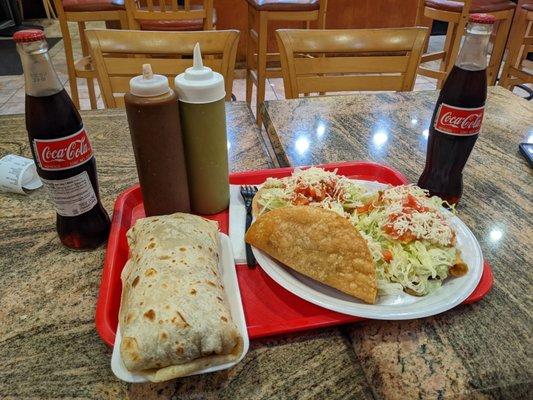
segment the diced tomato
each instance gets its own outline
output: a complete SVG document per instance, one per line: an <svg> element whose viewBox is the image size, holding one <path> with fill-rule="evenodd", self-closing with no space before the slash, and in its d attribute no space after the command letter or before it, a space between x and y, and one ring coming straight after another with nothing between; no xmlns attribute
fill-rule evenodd
<svg viewBox="0 0 533 400"><path fill-rule="evenodd" d="M403 208L401 213L396 213L389 215L388 220L389 222L383 226L383 231L395 239L400 241L404 243L408 243L413 241L417 239L411 230L407 229L404 233L400 234L399 232L394 229L394 222L402 215L407 217L411 216L416 213L427 212L429 209L426 207L422 206L414 196L409 193L403 203Z"/></svg>
<svg viewBox="0 0 533 400"><path fill-rule="evenodd" d="M406 207L412 208L416 208L418 205L418 203L416 199L413 195L409 194L408 193L406 200L404 200L403 205Z"/></svg>
<svg viewBox="0 0 533 400"><path fill-rule="evenodd" d="M382 255L385 262L390 263L392 260L393 256L391 251L387 249L382 252Z"/></svg>
<svg viewBox="0 0 533 400"><path fill-rule="evenodd" d="M362 206L356 208L357 213L362 214L367 213L371 211L375 208L373 204L374 203L369 203Z"/></svg>
<svg viewBox="0 0 533 400"><path fill-rule="evenodd" d="M292 201L293 205L309 205L310 202L309 201L307 198L301 195L299 195Z"/></svg>
<svg viewBox="0 0 533 400"><path fill-rule="evenodd" d="M397 231L394 228L392 224L388 223L384 225L382 229L383 229L384 232L391 236L395 236L394 237L397 235Z"/></svg>
<svg viewBox="0 0 533 400"><path fill-rule="evenodd" d="M407 194L407 199L403 202L404 212L413 212L409 210L414 210L420 212L426 212L430 209L421 205L418 201L412 194Z"/></svg>
<svg viewBox="0 0 533 400"><path fill-rule="evenodd" d="M390 222L384 225L382 229L387 234L393 238L398 240L404 243L408 243L417 239L417 238L408 228L404 233L400 235L398 231L393 226L394 221L398 218L399 214L391 214L388 219Z"/></svg>
<svg viewBox="0 0 533 400"><path fill-rule="evenodd" d="M295 188L295 193L305 195L305 194L307 190L307 186L303 186L299 185Z"/></svg>
<svg viewBox="0 0 533 400"><path fill-rule="evenodd" d="M307 197L316 201L322 201L317 199L317 191L313 186L309 186L306 191L306 193Z"/></svg>
<svg viewBox="0 0 533 400"><path fill-rule="evenodd" d="M408 243L416 240L417 238L410 230L406 230L406 232L402 235L398 237L398 240L404 243Z"/></svg>
<svg viewBox="0 0 533 400"><path fill-rule="evenodd" d="M393 213L388 216L388 220L389 222L393 222L397 220L402 214L398 213Z"/></svg>
<svg viewBox="0 0 533 400"><path fill-rule="evenodd" d="M302 182L298 182L297 186L295 189L295 200L299 197L303 197L307 198L309 202L320 202L324 200L328 195L332 197L335 190L333 185L329 187L327 183L321 182L316 186L311 186L306 184Z"/></svg>
<svg viewBox="0 0 533 400"><path fill-rule="evenodd" d="M329 196L333 197L334 194L336 190L337 183L334 181L330 181L332 180L324 182L324 188L326 192Z"/></svg>
<svg viewBox="0 0 533 400"><path fill-rule="evenodd" d="M417 239L417 238L410 230L406 230L403 234L399 235L399 233L390 226L385 225L383 228L384 232L386 233L393 238L403 243L408 243L413 241Z"/></svg>
<svg viewBox="0 0 533 400"><path fill-rule="evenodd" d="M456 234L453 230L452 233L452 237L449 244L447 245L451 246L455 246L457 241Z"/></svg>

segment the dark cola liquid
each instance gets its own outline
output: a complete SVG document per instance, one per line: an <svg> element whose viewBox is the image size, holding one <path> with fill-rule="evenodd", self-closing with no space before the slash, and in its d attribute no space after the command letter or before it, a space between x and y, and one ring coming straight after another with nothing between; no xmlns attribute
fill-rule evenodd
<svg viewBox="0 0 533 400"><path fill-rule="evenodd" d="M487 92L487 85L486 70L469 70L454 66L441 90L430 125L425 168L418 182L419 186L429 190L430 195L436 195L452 204L457 204L462 194L462 171L479 135L467 136L456 136L443 133L435 129L435 118L441 103L457 107L468 108L476 108L484 106Z"/></svg>
<svg viewBox="0 0 533 400"><path fill-rule="evenodd" d="M79 250L92 249L97 247L106 241L109 233L110 225L109 216L101 204L99 194L95 158L93 157L88 161L71 169L51 171L41 169L36 161L37 171L40 177L47 180L56 180L69 178L86 171L98 200L97 204L90 210L77 216L64 216L57 214L56 226L61 242L67 247ZM53 139L68 136L82 129L82 120L65 89L51 96L37 97L26 95L26 125L29 136L30 143L34 143L32 139ZM37 160L33 144L31 148L35 160Z"/></svg>

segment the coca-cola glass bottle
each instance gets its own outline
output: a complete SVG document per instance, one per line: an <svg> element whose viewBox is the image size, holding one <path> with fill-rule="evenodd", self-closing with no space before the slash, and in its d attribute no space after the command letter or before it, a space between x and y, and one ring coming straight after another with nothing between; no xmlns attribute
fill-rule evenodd
<svg viewBox="0 0 533 400"><path fill-rule="evenodd" d="M418 182L419 186L429 190L430 195L437 195L451 204L457 204L462 194L462 172L480 132L487 92L487 48L495 19L492 15L484 14L471 14L469 20L466 31L466 35L455 65L446 79L438 98L430 125L425 168Z"/></svg>
<svg viewBox="0 0 533 400"><path fill-rule="evenodd" d="M110 226L109 216L100 201L95 160L90 142L77 109L64 89L51 63L44 33L40 30L22 30L13 35L24 70L26 96L25 101L26 123L32 153L40 177L57 212L56 227L61 243L72 249L81 250L96 248L107 240Z"/></svg>

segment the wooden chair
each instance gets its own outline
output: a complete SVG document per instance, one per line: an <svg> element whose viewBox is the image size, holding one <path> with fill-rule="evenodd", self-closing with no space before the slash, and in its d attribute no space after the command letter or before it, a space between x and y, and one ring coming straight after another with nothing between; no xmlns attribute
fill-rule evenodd
<svg viewBox="0 0 533 400"><path fill-rule="evenodd" d="M446 21L448 25L444 47L443 51L435 52L422 55L421 64L432 61L441 60L440 66L438 70L431 69L422 65L418 68L418 74L437 79L437 87L441 88L445 78L454 66L460 47L463 34L470 14L475 13L487 13L493 15L496 19L496 33L487 72L489 85L494 85L496 81L502 60L506 42L514 12L515 4L509 0L419 0L416 22L420 26L423 15L431 20Z"/></svg>
<svg viewBox="0 0 533 400"><path fill-rule="evenodd" d="M518 4L510 35L508 41L508 52L506 61L502 73L499 85L511 90L517 85L526 83L533 84L533 75L523 68L522 64L533 44L533 0L521 0Z"/></svg>
<svg viewBox="0 0 533 400"><path fill-rule="evenodd" d="M364 90L369 91L383 90L408 91L413 89L417 69L428 29L424 27L415 27L411 28L375 29L341 30L277 30L276 33L281 55L281 61L286 99L297 98L300 94Z"/></svg>
<svg viewBox="0 0 533 400"><path fill-rule="evenodd" d="M311 22L316 21L319 29L324 29L327 5L327 0L248 0L248 23L246 69L246 101L251 104L253 84L257 86L256 104L257 108L257 124L261 125L261 118L260 107L264 100L266 80L268 78L281 76L281 70L277 68L267 68L267 62L279 60L279 53L267 53L268 33L268 24L274 21L304 21L308 30Z"/></svg>
<svg viewBox="0 0 533 400"><path fill-rule="evenodd" d="M78 109L80 108L77 78L86 78L91 108L96 110L97 106L94 84L96 73L92 65L87 42L85 36L86 22L95 21L118 22L123 29L127 28L127 18L125 8L116 0L87 0L83 1L75 0L54 0L54 4L56 9L62 34L66 58L67 68L71 93L71 98ZM77 22L82 51L82 59L75 61L74 59L72 41L68 25L68 22Z"/></svg>
<svg viewBox="0 0 533 400"><path fill-rule="evenodd" d="M167 75L171 87L174 87L174 77L192 66L192 59L193 49L196 43L200 43L205 65L222 74L225 80L226 100L230 100L233 83L233 77L239 34L237 30L189 32L163 32L120 30L87 30L86 34L92 55L98 75L98 79L105 105L109 108L124 107L124 93L129 91L129 82L132 77L141 74L143 64L150 63L155 74Z"/></svg>
<svg viewBox="0 0 533 400"><path fill-rule="evenodd" d="M216 12L213 8L213 0L202 0L200 4L191 4L191 0L125 0L126 9L128 17L128 22L131 29L158 31L188 31L211 30L216 26Z"/></svg>

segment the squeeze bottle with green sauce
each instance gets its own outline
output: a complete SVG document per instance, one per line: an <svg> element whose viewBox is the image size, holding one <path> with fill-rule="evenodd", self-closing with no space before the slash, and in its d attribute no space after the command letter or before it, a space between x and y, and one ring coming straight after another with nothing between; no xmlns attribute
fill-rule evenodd
<svg viewBox="0 0 533 400"><path fill-rule="evenodd" d="M181 124L186 158L191 210L196 213L203 214L215 214L227 208L229 204L229 190L227 140L225 106L225 91L224 80L221 74L213 71L208 67L203 66L199 44L197 43L194 49L193 66L175 78L175 87L178 95Z"/></svg>
<svg viewBox="0 0 533 400"><path fill-rule="evenodd" d="M130 93L126 93L124 100L143 200L146 216L151 216L171 214L177 212L190 212L186 166L176 93L169 87L168 78L164 76L153 74L150 64L143 64L143 75L137 76L130 80Z"/></svg>

